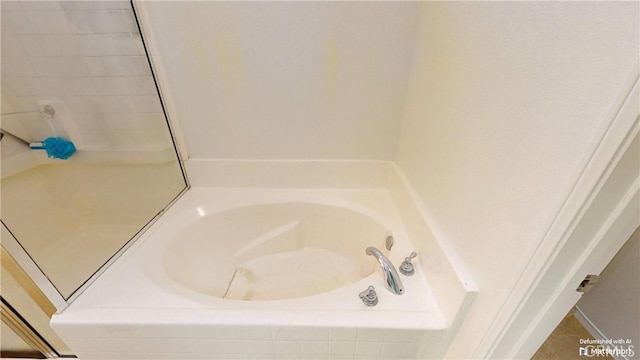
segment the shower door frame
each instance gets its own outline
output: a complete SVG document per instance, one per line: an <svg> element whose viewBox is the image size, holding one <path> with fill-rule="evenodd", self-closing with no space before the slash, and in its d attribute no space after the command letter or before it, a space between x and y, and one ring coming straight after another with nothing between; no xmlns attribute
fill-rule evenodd
<svg viewBox="0 0 640 360"><path fill-rule="evenodd" d="M129 0L133 12L143 45L162 110L176 155L180 170L186 186L113 255L104 263L70 295L66 298L59 292L53 283L40 268L1 219L2 243L8 254L12 256L17 263L55 307L58 313L62 311L74 300L134 243L162 214L189 190L191 186L187 174L184 162L188 159L186 147L182 139L180 125L173 119L177 118L174 105L171 99L167 81L162 75L163 65L158 56L157 46L148 39L154 37L146 23L146 14L143 7L134 0Z"/></svg>

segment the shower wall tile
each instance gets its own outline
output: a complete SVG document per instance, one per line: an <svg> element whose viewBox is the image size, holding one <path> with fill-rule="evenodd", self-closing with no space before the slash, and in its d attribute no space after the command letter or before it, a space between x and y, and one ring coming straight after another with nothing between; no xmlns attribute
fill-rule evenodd
<svg viewBox="0 0 640 360"><path fill-rule="evenodd" d="M65 12L63 11L57 11L48 11L47 14L48 21L50 25L52 33L57 34L68 34L73 33L71 24L69 22Z"/></svg>
<svg viewBox="0 0 640 360"><path fill-rule="evenodd" d="M113 148L119 150L147 148L152 149L167 145L165 135L156 140L149 134L166 133L166 123L139 32L129 1L1 1L2 39L1 43L3 110L20 111L38 111L38 101L49 100L63 102L70 118L60 122L76 128L75 135L86 137L75 143L90 144L94 148ZM36 114L36 120L46 125L45 118ZM33 128L33 124L26 124L27 127Z"/></svg>
<svg viewBox="0 0 640 360"><path fill-rule="evenodd" d="M8 12L7 10L6 20L10 26L13 30L13 33L22 34L33 34L34 32L24 13L19 11L13 12ZM4 1L3 4L3 12L5 12L4 7Z"/></svg>
<svg viewBox="0 0 640 360"><path fill-rule="evenodd" d="M36 34L47 34L53 32L45 12L43 11L26 11L22 14L24 14L29 27L28 32Z"/></svg>

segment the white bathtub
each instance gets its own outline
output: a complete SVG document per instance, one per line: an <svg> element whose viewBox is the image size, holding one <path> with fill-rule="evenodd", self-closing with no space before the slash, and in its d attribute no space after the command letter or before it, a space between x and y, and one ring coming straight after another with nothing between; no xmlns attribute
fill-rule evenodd
<svg viewBox="0 0 640 360"><path fill-rule="evenodd" d="M192 188L175 204L112 266L62 313L53 317L52 326L81 358L272 358L337 358L415 358L435 353L446 327L418 261L414 276L399 275L405 289L401 296L386 290L377 259L364 253L367 246L376 246L397 266L414 250L388 191L381 189L348 190L240 189ZM364 305L358 295L371 284L379 295L379 304L371 308ZM385 249L385 239L390 234L395 240L390 252Z"/></svg>

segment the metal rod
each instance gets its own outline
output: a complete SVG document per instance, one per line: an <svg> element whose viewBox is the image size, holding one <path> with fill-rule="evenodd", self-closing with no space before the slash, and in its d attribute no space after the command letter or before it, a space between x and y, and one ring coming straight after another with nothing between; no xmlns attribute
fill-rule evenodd
<svg viewBox="0 0 640 360"><path fill-rule="evenodd" d="M15 115L22 114L35 113L42 112L39 110L34 110L30 111L15 112L9 113L0 113L0 115L4 116L5 115Z"/></svg>
<svg viewBox="0 0 640 360"><path fill-rule="evenodd" d="M29 146L30 142L27 141L23 139L4 129L0 128L0 141L5 137L3 136L7 135Z"/></svg>

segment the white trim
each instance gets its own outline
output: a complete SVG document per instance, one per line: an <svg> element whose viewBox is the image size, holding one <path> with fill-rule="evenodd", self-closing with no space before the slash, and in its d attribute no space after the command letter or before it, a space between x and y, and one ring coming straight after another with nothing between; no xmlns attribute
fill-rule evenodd
<svg viewBox="0 0 640 360"><path fill-rule="evenodd" d="M586 273L592 273L599 274L622 246L640 223L640 213L638 207L640 200L639 194L640 180L636 180L635 184L620 202L612 214L582 254L579 259L548 298L544 305L534 316L534 320L530 322L518 340L512 347L511 352L505 357L510 358L524 358L532 356L538 348L553 330L562 318L575 304L582 295L574 290ZM540 295L532 297L534 302L547 295L543 290Z"/></svg>
<svg viewBox="0 0 640 360"><path fill-rule="evenodd" d="M585 214L597 206L594 201L609 179L616 166L627 150L638 131L638 117L639 101L638 79L640 70L636 64L630 80L625 88L625 92L610 113L607 130L599 143L594 148L574 186L568 193L566 200L552 223L543 240L502 310L495 320L476 351L473 357L482 358L501 357L516 354L520 357L530 357L537 348L530 346L540 340L531 336L525 338L523 334L533 334L544 339L552 331L552 326L545 335L542 327L536 331L535 327L543 323L545 328L552 322L558 323L577 299L574 289L559 294L566 282L561 279L551 279L553 267L565 263L586 263L580 259L580 254L562 253L578 240L572 238ZM560 274L566 274L565 279L581 276L575 272L581 271L574 267ZM556 291L550 291L549 286L556 286ZM541 302L555 307L541 306ZM590 253L586 255L593 257L597 254ZM615 242L616 238L605 241ZM627 189L619 189L623 194Z"/></svg>

